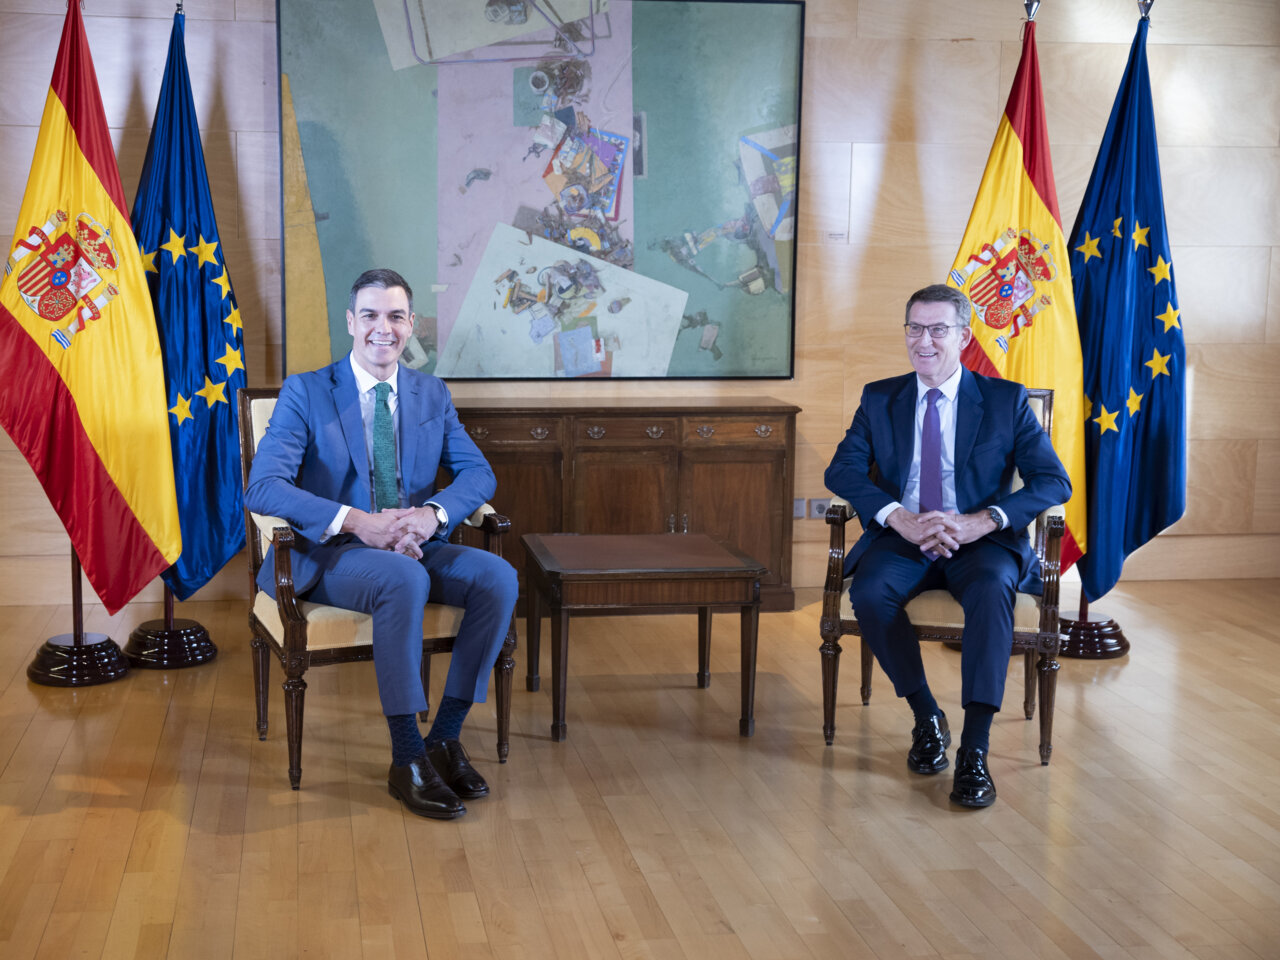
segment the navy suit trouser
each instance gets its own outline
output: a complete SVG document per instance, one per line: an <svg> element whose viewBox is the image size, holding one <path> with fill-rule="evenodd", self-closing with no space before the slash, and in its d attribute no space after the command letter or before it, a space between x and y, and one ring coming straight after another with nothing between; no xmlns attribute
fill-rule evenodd
<svg viewBox="0 0 1280 960"><path fill-rule="evenodd" d="M484 550L440 541L430 541L422 546L422 560L356 543L335 553L322 576L302 599L371 614L373 657L383 713L389 716L417 713L428 708L420 677L422 652L424 607L428 601L464 608L443 695L473 702L484 702L487 694L488 680L510 626L518 590L516 572L508 562Z"/></svg>
<svg viewBox="0 0 1280 960"><path fill-rule="evenodd" d="M964 609L965 617L961 646L962 706L975 702L1001 707L1010 656L1019 559L1005 547L984 538L961 546L951 558L941 557L931 561L922 554L918 546L891 532L872 541L859 559L849 593L862 635L901 698L922 689L926 682L918 638L903 609L909 600L927 589L947 589Z"/></svg>

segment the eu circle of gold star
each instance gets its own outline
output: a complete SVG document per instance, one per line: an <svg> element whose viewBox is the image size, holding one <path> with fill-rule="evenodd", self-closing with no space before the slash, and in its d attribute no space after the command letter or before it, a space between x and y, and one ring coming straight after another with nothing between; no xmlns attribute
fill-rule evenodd
<svg viewBox="0 0 1280 960"><path fill-rule="evenodd" d="M1153 378L1162 374L1169 376L1168 364L1172 355L1161 355L1158 350L1153 348L1153 356L1151 360L1143 364L1151 368Z"/></svg>
<svg viewBox="0 0 1280 960"><path fill-rule="evenodd" d="M1087 230L1084 241L1080 246L1074 248L1076 252L1081 252L1084 256L1084 261L1086 265L1091 257L1101 258L1099 247L1100 238L1093 238Z"/></svg>
<svg viewBox="0 0 1280 960"><path fill-rule="evenodd" d="M1163 313L1155 317L1164 323L1164 332L1168 332L1172 328L1176 327L1181 329L1178 318L1180 310L1173 308L1171 301Z"/></svg>
<svg viewBox="0 0 1280 960"><path fill-rule="evenodd" d="M174 407L167 410L176 417L178 425L181 425L185 420L194 419L190 411L190 401L179 393Z"/></svg>
<svg viewBox="0 0 1280 960"><path fill-rule="evenodd" d="M174 263L186 254L185 241L185 236L180 236L170 227L170 237L168 241L160 246L169 252Z"/></svg>
<svg viewBox="0 0 1280 960"><path fill-rule="evenodd" d="M1150 227L1142 227L1135 220L1135 229L1131 237L1134 242L1134 250L1136 251L1139 246L1149 246L1147 237Z"/></svg>
<svg viewBox="0 0 1280 960"><path fill-rule="evenodd" d="M240 353L233 345L228 344L224 355L215 361L225 366L228 377L237 370L245 370Z"/></svg>
<svg viewBox="0 0 1280 960"><path fill-rule="evenodd" d="M1163 255L1159 253L1156 265L1152 268L1148 268L1148 272L1152 273L1154 278L1153 282L1157 284L1163 280L1168 282L1171 278L1170 271L1171 263L1164 260Z"/></svg>
<svg viewBox="0 0 1280 960"><path fill-rule="evenodd" d="M208 406L212 407L216 403L220 402L224 404L228 402L225 393L226 382L214 383L206 374L204 386L195 393L203 398Z"/></svg>
<svg viewBox="0 0 1280 960"><path fill-rule="evenodd" d="M216 241L206 241L200 234L197 246L189 249L189 252L196 254L198 259L197 267L201 267L207 263L217 263L216 255L218 244Z"/></svg>
<svg viewBox="0 0 1280 960"><path fill-rule="evenodd" d="M1134 415L1139 411L1144 394L1139 394L1130 386L1128 401L1126 402L1130 416Z"/></svg>
<svg viewBox="0 0 1280 960"><path fill-rule="evenodd" d="M1119 432L1115 422L1118 415L1118 411L1112 412L1107 411L1105 404L1101 404L1101 414L1091 422L1099 423L1101 434L1104 435L1109 430Z"/></svg>

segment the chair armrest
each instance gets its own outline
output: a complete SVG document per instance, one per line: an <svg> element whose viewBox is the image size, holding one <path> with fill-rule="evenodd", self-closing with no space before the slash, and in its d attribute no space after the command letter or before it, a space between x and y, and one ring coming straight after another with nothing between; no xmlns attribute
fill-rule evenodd
<svg viewBox="0 0 1280 960"><path fill-rule="evenodd" d="M483 548L487 551L502 557L502 535L510 531L511 525L510 519L499 513L488 503L484 503L462 522L463 524L480 529L483 533Z"/></svg>
<svg viewBox="0 0 1280 960"><path fill-rule="evenodd" d="M263 536L269 541L273 538L276 529L289 526L287 521L279 517L260 514L251 512L250 515L255 525Z"/></svg>
<svg viewBox="0 0 1280 960"><path fill-rule="evenodd" d="M305 647L305 617L298 606L291 569L291 554L296 534L286 522L277 518L266 517L261 519L276 521L277 525L272 530L272 543L275 548L274 561L274 576L277 606L286 632L285 643L287 647ZM255 522L259 522L259 516L254 514Z"/></svg>
<svg viewBox="0 0 1280 960"><path fill-rule="evenodd" d="M843 570L845 554L845 525L855 514L850 503L842 498L833 497L825 515L825 521L829 527L829 548L827 570L824 586L824 597L828 594L833 594L835 598L835 605L834 609L838 610L839 598L843 588ZM824 598L824 609L827 604Z"/></svg>
<svg viewBox="0 0 1280 960"><path fill-rule="evenodd" d="M1065 532L1065 510L1061 507L1054 507L1044 512L1037 524L1037 540L1044 539L1044 550L1041 556L1041 575L1043 586L1040 629L1042 633L1058 634L1062 542Z"/></svg>

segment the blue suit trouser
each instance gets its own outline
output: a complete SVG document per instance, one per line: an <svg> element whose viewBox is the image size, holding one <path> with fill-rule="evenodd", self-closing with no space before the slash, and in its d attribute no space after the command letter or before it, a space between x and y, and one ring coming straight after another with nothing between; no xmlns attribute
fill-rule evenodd
<svg viewBox="0 0 1280 960"><path fill-rule="evenodd" d="M428 708L420 677L422 653L424 607L428 601L464 608L445 684L444 695L473 702L485 701L489 676L510 627L518 590L516 572L508 562L484 550L433 540L422 546L424 555L421 560L357 543L337 553L323 574L303 599L371 614L374 665L383 713L389 716L417 713Z"/></svg>
<svg viewBox="0 0 1280 960"><path fill-rule="evenodd" d="M895 534L885 534L870 543L858 562L849 593L861 633L901 698L916 692L927 683L918 639L903 609L911 598L928 589L947 589L964 609L965 618L961 645L962 707L975 702L1001 707L1010 656L1019 559L1005 547L984 538L961 546L951 558L941 557L931 561L922 554L918 546Z"/></svg>

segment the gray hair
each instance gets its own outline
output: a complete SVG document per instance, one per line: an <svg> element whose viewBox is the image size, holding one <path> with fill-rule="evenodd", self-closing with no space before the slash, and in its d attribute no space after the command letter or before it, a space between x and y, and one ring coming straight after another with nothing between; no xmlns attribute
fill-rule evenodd
<svg viewBox="0 0 1280 960"><path fill-rule="evenodd" d="M911 308L918 303L947 303L952 305L955 310L958 324L967 327L970 323L972 307L971 302L964 293L953 287L943 284L932 284L913 293L906 303L905 320L910 323Z"/></svg>

